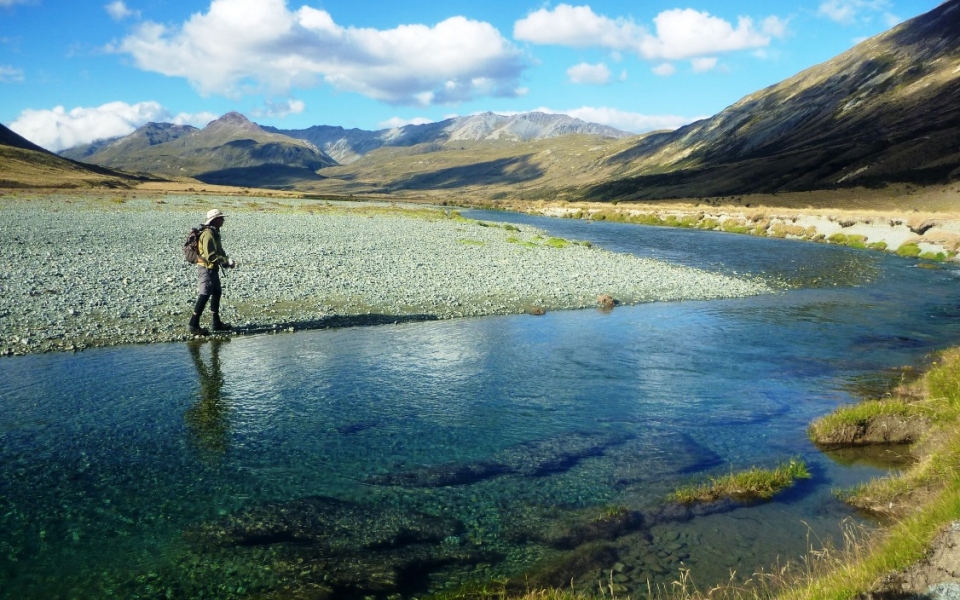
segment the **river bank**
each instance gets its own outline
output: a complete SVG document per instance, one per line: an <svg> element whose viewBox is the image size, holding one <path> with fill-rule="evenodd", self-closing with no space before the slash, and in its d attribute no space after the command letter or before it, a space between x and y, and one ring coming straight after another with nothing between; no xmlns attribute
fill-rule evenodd
<svg viewBox="0 0 960 600"><path fill-rule="evenodd" d="M185 262L179 249L190 227L198 224L209 207L220 207L228 216L223 231L224 247L241 265L223 275L225 290L221 315L235 326L234 335L350 325L479 316L596 307L602 295L623 304L720 298L769 293L774 290L764 283L606 251L575 240L560 240L533 228L484 223L460 218L456 212L385 204L332 203L308 199L194 195L143 195L104 192L84 194L19 194L0 197L0 356L136 343L181 341L189 338L186 329L196 295L196 267Z"/></svg>
<svg viewBox="0 0 960 600"><path fill-rule="evenodd" d="M765 205L762 198L748 199L730 197L699 201L677 202L668 201L609 204L605 203L528 203L505 206L509 210L554 217L630 223L720 231L766 237L834 244L896 253L900 255L939 261L956 260L960 246L960 214L949 210L926 210L889 207L884 209Z"/></svg>

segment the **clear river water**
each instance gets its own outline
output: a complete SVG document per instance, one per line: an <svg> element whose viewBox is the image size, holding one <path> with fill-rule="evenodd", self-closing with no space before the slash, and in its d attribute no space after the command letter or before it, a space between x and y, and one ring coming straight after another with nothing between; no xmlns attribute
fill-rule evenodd
<svg viewBox="0 0 960 600"><path fill-rule="evenodd" d="M0 368L0 598L352 598L412 598L496 578L594 590L598 579L640 597L648 585L670 585L684 568L703 586L781 563L838 537L845 522L871 523L839 502L834 492L895 469L897 457L821 453L805 436L808 422L842 404L882 391L901 377L905 366L922 366L934 351L960 343L960 285L957 267L918 268L918 261L872 251L727 234L472 211L468 217L535 225L556 236L708 270L761 277L784 287L780 293L741 299L620 306L608 312L593 309L325 330L4 358ZM664 499L675 487L752 466L773 466L796 456L808 462L813 475L767 503L690 508L672 506Z"/></svg>

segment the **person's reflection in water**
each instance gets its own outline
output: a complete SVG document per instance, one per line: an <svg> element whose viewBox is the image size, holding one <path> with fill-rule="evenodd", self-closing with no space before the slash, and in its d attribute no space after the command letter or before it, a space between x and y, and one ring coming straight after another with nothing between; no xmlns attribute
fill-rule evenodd
<svg viewBox="0 0 960 600"><path fill-rule="evenodd" d="M215 339L192 341L187 344L199 376L200 387L197 401L185 411L185 420L187 428L191 435L191 440L205 459L216 459L225 454L229 443L228 409L222 396L223 378L219 355L220 346L230 339ZM209 366L205 363L201 354L202 347L209 344L210 348L210 359Z"/></svg>

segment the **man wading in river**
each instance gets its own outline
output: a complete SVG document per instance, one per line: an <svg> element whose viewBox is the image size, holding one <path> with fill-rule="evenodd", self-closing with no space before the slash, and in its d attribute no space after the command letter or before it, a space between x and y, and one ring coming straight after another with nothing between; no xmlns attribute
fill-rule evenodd
<svg viewBox="0 0 960 600"><path fill-rule="evenodd" d="M210 331L200 326L199 321L209 299L212 316L211 330L215 332L231 330L231 326L221 321L219 313L222 290L219 268L235 268L236 262L229 258L222 248L219 231L223 224L225 215L218 209L211 209L204 224L197 244L198 296L192 317L189 323L189 332L194 335L209 335Z"/></svg>

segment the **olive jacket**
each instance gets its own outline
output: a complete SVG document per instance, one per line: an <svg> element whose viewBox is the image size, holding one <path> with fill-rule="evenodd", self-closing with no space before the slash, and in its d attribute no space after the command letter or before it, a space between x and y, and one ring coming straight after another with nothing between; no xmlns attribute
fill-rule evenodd
<svg viewBox="0 0 960 600"><path fill-rule="evenodd" d="M215 269L219 267L227 268L229 259L228 256L224 251L221 244L219 231L217 228L208 226L203 229L199 238L197 246L198 252L198 263L208 269Z"/></svg>

